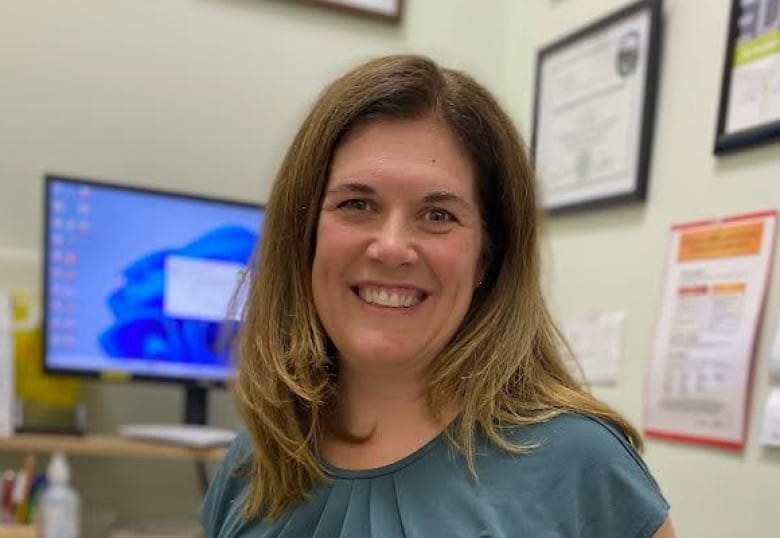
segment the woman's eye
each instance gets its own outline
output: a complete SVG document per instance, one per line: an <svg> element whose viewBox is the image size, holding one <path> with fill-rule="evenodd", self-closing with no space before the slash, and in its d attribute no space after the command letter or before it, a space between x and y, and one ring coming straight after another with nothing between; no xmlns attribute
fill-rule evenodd
<svg viewBox="0 0 780 538"><path fill-rule="evenodd" d="M369 204L367 200L361 199L350 199L340 203L338 206L340 208L362 211L369 209Z"/></svg>
<svg viewBox="0 0 780 538"><path fill-rule="evenodd" d="M427 218L429 221L446 223L444 222L453 222L456 220L453 214L448 211L442 209L436 208L432 208L427 211Z"/></svg>

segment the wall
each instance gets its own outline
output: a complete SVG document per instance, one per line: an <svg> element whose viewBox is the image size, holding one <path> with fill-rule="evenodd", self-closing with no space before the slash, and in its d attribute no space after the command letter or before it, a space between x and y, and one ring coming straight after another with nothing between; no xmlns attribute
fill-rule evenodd
<svg viewBox="0 0 780 538"><path fill-rule="evenodd" d="M639 424L643 387L657 313L670 223L777 207L780 196L780 144L773 144L717 158L712 153L730 2L706 0L665 0L665 23L655 137L647 202L640 206L624 206L551 218L547 227L547 288L556 313L561 317L585 315L594 311L624 310L627 314L623 360L618 386L594 391ZM736 536L776 537L777 493L780 482L780 454L763 449L757 444L758 426L767 390L769 352L780 303L780 269L775 259L774 281L769 294L764 326L757 350L748 446L744 454L650 440L646 456L672 506L672 513L680 537L732 538ZM535 58L530 52L628 3L620 0L536 0L512 3L508 49L508 86L513 91L511 105L526 134L531 121Z"/></svg>
<svg viewBox="0 0 780 538"><path fill-rule="evenodd" d="M530 125L535 51L539 46L625 4L619 0L494 0L489 2L408 0L404 25L392 26L274 0L169 0L160 3L131 0L32 0L0 3L0 246L0 285L37 286L42 173L49 171L257 201L265 200L276 167L296 125L326 80L362 59L386 52L421 50L450 65L472 71L505 101L525 133ZM547 286L554 309L562 317L620 308L628 314L620 385L596 392L639 423L643 385L658 302L669 223L771 207L780 199L778 143L715 159L711 154L729 1L666 0L666 25L649 196L645 205L618 207L550 219L547 228ZM773 536L772 519L780 477L780 458L756 444L757 424L766 390L768 353L780 298L775 278L758 351L748 448L741 454L651 440L646 456L672 505L680 537ZM189 463L75 458L76 478L94 519L117 512L126 520L148 516L193 517L198 501L196 474ZM91 429L110 432L124 422L178 420L181 394L171 387L148 384L86 384ZM226 393L212 397L211 423L228 426L238 423Z"/></svg>
<svg viewBox="0 0 780 538"><path fill-rule="evenodd" d="M500 94L505 87L506 0L492 0L489 8L470 1L408 0L404 24L395 26L284 1L262 0L168 0L161 2L130 0L33 0L0 3L0 262L0 286L36 287L39 280L42 176L46 171L264 202L281 156L307 109L326 82L352 65L378 54L406 51L424 52L449 65L468 69ZM84 496L88 519L152 517L194 517L199 501L196 475L190 463L75 458L75 476ZM121 423L178 421L181 408L181 393L173 387L150 384L85 384L91 431L113 431ZM228 427L238 423L227 394L218 392L212 396L211 423Z"/></svg>

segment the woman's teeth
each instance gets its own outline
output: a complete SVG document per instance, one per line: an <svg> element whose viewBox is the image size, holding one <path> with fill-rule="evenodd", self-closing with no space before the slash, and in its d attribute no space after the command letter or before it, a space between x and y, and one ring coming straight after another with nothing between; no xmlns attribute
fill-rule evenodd
<svg viewBox="0 0 780 538"><path fill-rule="evenodd" d="M420 299L418 294L414 292L403 293L395 291L378 288L359 288L358 293L363 300L368 303L386 307L397 308L408 308L419 303Z"/></svg>

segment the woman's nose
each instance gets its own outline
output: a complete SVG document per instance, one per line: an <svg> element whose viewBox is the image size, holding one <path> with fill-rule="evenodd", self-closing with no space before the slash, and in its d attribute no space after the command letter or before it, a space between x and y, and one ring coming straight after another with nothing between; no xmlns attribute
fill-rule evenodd
<svg viewBox="0 0 780 538"><path fill-rule="evenodd" d="M418 259L418 253L414 243L412 231L402 218L396 217L388 217L379 224L367 250L368 258L393 267L414 264Z"/></svg>

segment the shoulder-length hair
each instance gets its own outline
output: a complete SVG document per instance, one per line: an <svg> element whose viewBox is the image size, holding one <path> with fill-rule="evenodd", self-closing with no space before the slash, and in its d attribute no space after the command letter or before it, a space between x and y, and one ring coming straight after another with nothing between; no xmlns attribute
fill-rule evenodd
<svg viewBox="0 0 780 538"><path fill-rule="evenodd" d="M488 91L463 72L442 68L426 57L399 54L370 61L334 81L321 94L294 139L282 163L268 201L261 242L251 278L243 325L237 343L238 371L234 387L237 403L254 447L254 456L245 466L251 476L244 517L278 517L289 505L302 500L318 481L328 480L318 457L318 436L326 426L336 390L336 367L333 347L317 316L312 295L311 274L319 212L333 154L345 134L357 124L377 119L436 117L446 122L475 165L478 198L486 237L485 276L459 329L427 371L427 402L433 415L455 401L462 410L447 435L474 471L475 430L481 429L495 445L514 452L525 449L503 439L501 428L544 421L564 411L576 411L607 419L623 431L635 446L641 448L640 436L625 419L587 393L571 376L560 357L565 344L548 311L541 292L537 208L534 175L528 152L509 117Z"/></svg>

